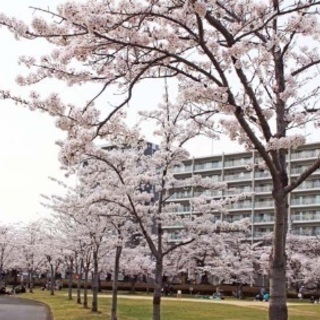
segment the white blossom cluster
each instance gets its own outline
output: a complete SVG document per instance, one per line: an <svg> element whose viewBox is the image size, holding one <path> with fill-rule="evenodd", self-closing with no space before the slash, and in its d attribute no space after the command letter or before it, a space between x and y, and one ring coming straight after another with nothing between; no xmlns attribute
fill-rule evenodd
<svg viewBox="0 0 320 320"><path fill-rule="evenodd" d="M277 138L273 138L268 142L266 146L266 150L270 150L287 149L295 149L305 144L306 142L306 137L302 135L291 135L293 136L283 137L279 139Z"/></svg>

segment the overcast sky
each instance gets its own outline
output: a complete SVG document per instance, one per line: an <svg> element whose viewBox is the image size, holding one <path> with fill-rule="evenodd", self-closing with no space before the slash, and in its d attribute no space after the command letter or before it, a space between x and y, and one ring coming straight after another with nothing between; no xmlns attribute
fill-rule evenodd
<svg viewBox="0 0 320 320"><path fill-rule="evenodd" d="M59 178L63 175L59 169L58 154L58 148L55 144L56 140L63 137L62 133L55 128L53 119L44 114L26 110L7 101L0 101L0 145L1 149L0 164L0 222L5 221L27 221L45 212L39 203L41 193L49 195L55 193L57 189L48 179L49 175ZM23 54L30 55L45 52L48 47L42 42L21 41L17 42L9 32L2 28L0 32L1 41L0 78L0 88L11 88L23 92L27 89L16 88L14 80L21 69L17 63L18 57ZM1 1L0 11L27 21L31 19L34 10L27 8L31 6L46 8L53 8L61 1L55 0L12 0L8 1ZM134 117L134 109L150 107L157 104L162 94L161 90L152 84L142 86L136 91L134 99L131 104L130 116ZM189 150L192 156L205 156L222 152L228 153L236 151L240 148L225 142L198 141L189 144ZM58 89L68 98L73 100L75 96L69 89L62 86ZM42 90L45 95L52 91L52 84L42 85ZM78 99L83 98L77 92ZM55 83L54 89L58 88Z"/></svg>

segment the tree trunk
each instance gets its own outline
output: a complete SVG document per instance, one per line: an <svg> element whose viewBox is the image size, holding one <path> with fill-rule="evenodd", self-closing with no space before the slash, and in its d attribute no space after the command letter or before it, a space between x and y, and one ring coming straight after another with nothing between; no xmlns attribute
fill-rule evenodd
<svg viewBox="0 0 320 320"><path fill-rule="evenodd" d="M52 264L50 264L50 272L51 270L50 280L51 284L50 282L50 294L53 295L54 295L55 279L54 269Z"/></svg>
<svg viewBox="0 0 320 320"><path fill-rule="evenodd" d="M147 295L149 295L150 291L149 276L146 276L146 289Z"/></svg>
<svg viewBox="0 0 320 320"><path fill-rule="evenodd" d="M101 272L99 272L98 275L98 292L101 293L102 292L102 288L100 276L101 276Z"/></svg>
<svg viewBox="0 0 320 320"><path fill-rule="evenodd" d="M117 296L118 284L118 280L120 264L120 258L122 250L122 246L117 246L116 251L115 263L114 270L114 274L112 288L112 304L110 320L117 320Z"/></svg>
<svg viewBox="0 0 320 320"><path fill-rule="evenodd" d="M82 303L81 298L81 273L79 274L77 274L77 304L81 304Z"/></svg>
<svg viewBox="0 0 320 320"><path fill-rule="evenodd" d="M162 260L162 256L161 258L157 258L155 274L154 292L153 295L153 320L161 320L161 308L160 310L161 304L161 299L162 279L162 267L163 269Z"/></svg>
<svg viewBox="0 0 320 320"><path fill-rule="evenodd" d="M88 308L88 274L89 272L88 267L86 267L84 273L85 273L84 284L84 300L83 304L84 308Z"/></svg>
<svg viewBox="0 0 320 320"><path fill-rule="evenodd" d="M81 304L81 283L82 277L83 265L83 261L81 258L80 265L79 265L78 261L76 264L77 285L77 304Z"/></svg>
<svg viewBox="0 0 320 320"><path fill-rule="evenodd" d="M33 285L34 287L33 280L33 271L32 269L28 271L28 275L29 281L28 279L29 285L29 293L33 293Z"/></svg>
<svg viewBox="0 0 320 320"><path fill-rule="evenodd" d="M99 274L98 269L98 253L96 249L93 253L93 272L92 291L93 296L92 299L92 307L91 311L96 312L98 311L98 278Z"/></svg>
<svg viewBox="0 0 320 320"><path fill-rule="evenodd" d="M68 300L72 300L73 299L72 295L73 283L73 259L71 259L70 262L69 275L68 292Z"/></svg>
<svg viewBox="0 0 320 320"><path fill-rule="evenodd" d="M12 271L13 275L13 287L14 289L17 285L17 278L18 274L17 269L13 269Z"/></svg>
<svg viewBox="0 0 320 320"><path fill-rule="evenodd" d="M135 293L135 286L137 277L134 275L132 276L131 277L131 286L130 291L131 293Z"/></svg>
<svg viewBox="0 0 320 320"><path fill-rule="evenodd" d="M269 316L269 320L288 320L287 298L286 277L286 256L285 251L288 217L288 201L286 196L281 195L281 191L277 190L274 192L275 206L275 218L274 233L272 251L272 255L270 263L270 293Z"/></svg>

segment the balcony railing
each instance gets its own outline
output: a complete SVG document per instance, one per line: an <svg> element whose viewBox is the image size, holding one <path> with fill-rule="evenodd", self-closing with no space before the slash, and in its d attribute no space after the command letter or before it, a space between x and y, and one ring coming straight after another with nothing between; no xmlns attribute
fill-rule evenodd
<svg viewBox="0 0 320 320"><path fill-rule="evenodd" d="M236 174L226 174L224 178L225 181L242 180L248 180L252 179L252 174L250 173L238 173Z"/></svg>
<svg viewBox="0 0 320 320"><path fill-rule="evenodd" d="M291 159L296 159L311 158L318 157L320 153L320 149L316 149L312 150L309 150L294 152L291 154Z"/></svg>
<svg viewBox="0 0 320 320"><path fill-rule="evenodd" d="M293 228L292 231L292 233L296 235L309 236L319 236L320 234L320 230L316 229L305 230L297 229Z"/></svg>
<svg viewBox="0 0 320 320"><path fill-rule="evenodd" d="M255 216L254 218L254 222L257 223L267 223L274 222L274 216L262 216L264 217L259 216Z"/></svg>
<svg viewBox="0 0 320 320"><path fill-rule="evenodd" d="M222 163L220 160L219 162L215 162L201 163L195 164L195 171L206 170L217 169L222 168Z"/></svg>
<svg viewBox="0 0 320 320"><path fill-rule="evenodd" d="M171 213L190 213L191 211L191 207L187 205L176 205L174 206L167 206L165 207L165 211Z"/></svg>
<svg viewBox="0 0 320 320"><path fill-rule="evenodd" d="M181 165L183 166L179 166L172 169L172 172L175 173L185 173L192 172L192 165L187 165L185 166Z"/></svg>
<svg viewBox="0 0 320 320"><path fill-rule="evenodd" d="M230 223L232 223L246 218L250 218L250 215L246 215L246 216L239 215L238 217L238 215L236 216L228 217L228 216L223 220L225 220Z"/></svg>
<svg viewBox="0 0 320 320"><path fill-rule="evenodd" d="M320 205L320 199L318 195L317 197L311 198L312 197L298 198L292 198L291 201L291 205Z"/></svg>
<svg viewBox="0 0 320 320"><path fill-rule="evenodd" d="M182 193L175 193L170 196L169 200L182 199L187 199L192 197L192 192L186 192Z"/></svg>
<svg viewBox="0 0 320 320"><path fill-rule="evenodd" d="M272 192L272 185L267 185L269 186L256 186L255 188L255 192Z"/></svg>
<svg viewBox="0 0 320 320"><path fill-rule="evenodd" d="M274 206L274 202L272 201L256 201L255 203L255 207L257 208L272 207Z"/></svg>
<svg viewBox="0 0 320 320"><path fill-rule="evenodd" d="M217 197L222 196L222 192L220 191L214 191L207 190L203 191L196 191L194 192L194 196L197 197L202 195L210 197Z"/></svg>
<svg viewBox="0 0 320 320"><path fill-rule="evenodd" d="M241 158L243 159L227 160L225 161L224 166L227 167L241 166L245 166L252 163L252 158Z"/></svg>
<svg viewBox="0 0 320 320"><path fill-rule="evenodd" d="M224 194L227 195L234 195L252 191L252 188L249 186L247 186L243 188L235 188L232 190L228 190L224 191Z"/></svg>
<svg viewBox="0 0 320 320"><path fill-rule="evenodd" d="M320 180L312 180L310 181L305 181L300 185L296 188L299 189L311 189L320 188Z"/></svg>
<svg viewBox="0 0 320 320"><path fill-rule="evenodd" d="M291 215L292 222L293 221L319 221L320 219L320 213L316 214L311 214L306 213L308 214L298 215Z"/></svg>
<svg viewBox="0 0 320 320"><path fill-rule="evenodd" d="M291 172L289 173L294 174L300 174L306 170L306 169L310 167L308 166L298 166L300 167L295 167L291 168ZM317 173L318 173L319 175L320 171L319 169L314 172Z"/></svg>
<svg viewBox="0 0 320 320"><path fill-rule="evenodd" d="M271 177L270 172L265 170L266 171L256 171L254 174L256 179L257 178L262 178Z"/></svg>
<svg viewBox="0 0 320 320"><path fill-rule="evenodd" d="M229 205L229 209L251 209L252 207L252 202L250 201L243 201L241 202L233 203Z"/></svg>

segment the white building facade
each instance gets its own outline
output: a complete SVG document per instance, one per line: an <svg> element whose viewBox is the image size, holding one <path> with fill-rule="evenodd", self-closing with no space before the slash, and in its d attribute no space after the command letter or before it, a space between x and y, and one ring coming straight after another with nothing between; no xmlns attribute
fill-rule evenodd
<svg viewBox="0 0 320 320"><path fill-rule="evenodd" d="M239 220L243 218L250 218L251 224L251 232L250 237L253 241L273 230L274 214L274 206L271 193L272 189L272 183L270 173L266 170L256 168L252 170L247 169L262 161L258 154L258 152L243 152L191 159L185 162L183 167L177 167L174 173L178 179L185 179L195 175L199 175L210 178L216 181L227 182L229 191L214 191L209 194L218 199L227 196L239 194L245 192L253 192L252 196L237 203L232 204L228 209L228 214L215 214L214 219L225 219L230 222ZM289 194L289 232L301 235L320 235L320 169L314 173L296 189ZM301 173L320 156L320 142L306 145L288 153L287 161L289 180L293 179ZM186 215L191 213L190 198L209 191L191 188L187 189L176 190L168 200L168 203L172 202L181 204L177 210L177 214ZM172 235L174 241L174 231Z"/></svg>

